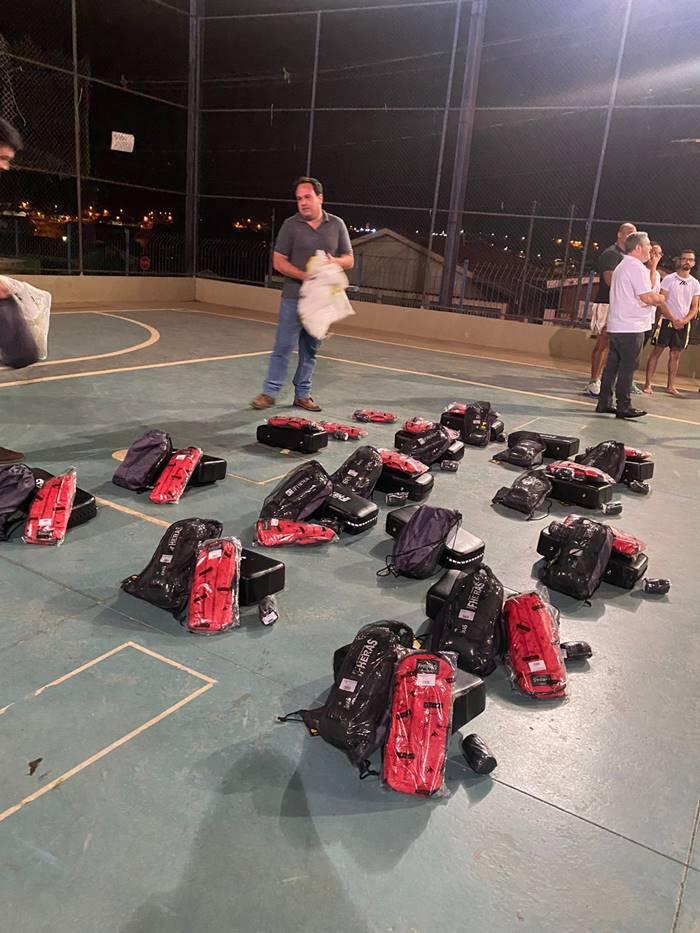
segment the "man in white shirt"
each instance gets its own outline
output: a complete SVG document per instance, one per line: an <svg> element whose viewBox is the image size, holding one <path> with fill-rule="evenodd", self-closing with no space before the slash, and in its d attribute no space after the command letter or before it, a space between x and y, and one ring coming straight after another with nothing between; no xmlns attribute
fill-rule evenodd
<svg viewBox="0 0 700 933"><path fill-rule="evenodd" d="M654 347L648 360L644 393L652 395L652 380L659 360L665 349L669 349L667 392L672 395L681 395L675 385L675 379L678 371L681 353L688 345L691 323L697 314L700 301L700 282L690 274L695 265L696 259L694 250L684 248L676 262L676 271L663 279L661 290L674 317L673 322L663 318L659 321L652 338Z"/></svg>
<svg viewBox="0 0 700 933"><path fill-rule="evenodd" d="M631 419L643 416L647 412L631 407L630 397L634 376L642 351L645 331L649 329L649 309L654 306L658 307L664 317L672 320L673 316L662 294L653 290L649 271L644 264L650 259L651 244L647 234L641 230L626 237L624 246L625 256L612 273L610 293L610 305L607 323L609 339L609 354L602 377L600 395L596 409L598 413L615 414L617 418ZM616 408L611 405L614 387L617 401Z"/></svg>

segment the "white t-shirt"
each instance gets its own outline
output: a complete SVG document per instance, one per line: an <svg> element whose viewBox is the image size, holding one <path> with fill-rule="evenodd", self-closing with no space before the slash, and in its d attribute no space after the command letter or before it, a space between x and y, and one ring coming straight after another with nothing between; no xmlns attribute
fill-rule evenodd
<svg viewBox="0 0 700 933"><path fill-rule="evenodd" d="M656 306L648 306L649 315L648 326L644 329L648 330L653 329L656 321L656 316L657 310ZM654 278L651 283L652 291L660 292L661 288L661 277L657 267L654 273ZM651 276L651 270L650 272L650 278Z"/></svg>
<svg viewBox="0 0 700 933"><path fill-rule="evenodd" d="M639 295L652 292L650 272L640 259L627 254L613 271L610 292L610 307L607 323L608 333L643 333L649 329L649 307L639 300Z"/></svg>
<svg viewBox="0 0 700 933"><path fill-rule="evenodd" d="M693 298L700 294L700 282L690 274L686 279L674 272L666 276L663 280L661 287L667 295L667 304L674 318L678 320L684 318L689 312Z"/></svg>

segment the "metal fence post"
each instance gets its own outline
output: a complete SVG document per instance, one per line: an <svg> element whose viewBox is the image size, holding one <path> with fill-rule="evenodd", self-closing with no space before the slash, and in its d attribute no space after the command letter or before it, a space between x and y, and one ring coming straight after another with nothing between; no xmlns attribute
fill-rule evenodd
<svg viewBox="0 0 700 933"><path fill-rule="evenodd" d="M575 206L573 203L570 208L570 213L567 231L565 251L562 270L562 279L559 292L557 307L557 318L559 316L563 299L564 282L567 277L568 269L568 264L573 226L573 220L575 212Z"/></svg>
<svg viewBox="0 0 700 933"><path fill-rule="evenodd" d="M462 88L456 150L454 159L447 228L447 235L439 301L442 306L452 305L454 279L459 249L460 228L463 215L471 145L473 133L480 66L486 16L487 0L472 0L471 16Z"/></svg>
<svg viewBox="0 0 700 933"><path fill-rule="evenodd" d="M518 301L517 305L518 313L521 314L525 291L528 267L530 256L537 201L533 201L531 211L528 229L524 264Z"/></svg>
<svg viewBox="0 0 700 933"><path fill-rule="evenodd" d="M311 166L315 117L315 112L317 88L318 67L322 18L322 12L319 10L316 15L316 24L312 88L310 104L309 125L306 167L306 174L308 177L311 173Z"/></svg>
<svg viewBox="0 0 700 933"><path fill-rule="evenodd" d="M601 146L588 217L586 225L584 242L579 274L579 280L576 292L575 305L578 308L578 303L582 278L591 238L592 227L597 207L598 196L607 149L609 135L618 89L632 7L633 0L627 0L618 51L616 65L607 106L606 117Z"/></svg>
<svg viewBox="0 0 700 933"><path fill-rule="evenodd" d="M430 226L428 239L426 264L424 272L422 293L420 305L422 309L425 305L430 273L430 259L435 229L443 167L445 144L452 92L455 59L458 43L463 3L459 0L456 10L449 70L445 98L440 144L437 163L432 208L430 215Z"/></svg>
<svg viewBox="0 0 700 933"><path fill-rule="evenodd" d="M74 135L76 183L76 202L78 221L77 231L78 235L78 275L84 275L84 262L82 216L82 168L80 118L80 94L78 74L78 46L77 23L77 0L71 0L72 54L74 127Z"/></svg>
<svg viewBox="0 0 700 933"><path fill-rule="evenodd" d="M185 216L185 243L184 272L192 276L196 275L198 268L199 212L199 171L200 161L199 154L201 138L200 132L201 112L201 35L200 0L190 0L189 14L188 67L187 103L187 144Z"/></svg>
<svg viewBox="0 0 700 933"><path fill-rule="evenodd" d="M130 272L130 231L128 227L124 227L125 241L125 275L128 276Z"/></svg>

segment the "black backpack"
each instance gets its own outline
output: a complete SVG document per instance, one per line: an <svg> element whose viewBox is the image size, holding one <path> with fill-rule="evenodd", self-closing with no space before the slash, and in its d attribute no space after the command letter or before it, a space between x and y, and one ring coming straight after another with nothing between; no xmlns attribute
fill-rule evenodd
<svg viewBox="0 0 700 933"><path fill-rule="evenodd" d="M435 573L440 558L446 545L455 536L461 522L462 516L460 512L443 508L420 505L400 531L396 539L386 567L378 572L378 576L384 576L390 573L420 579L429 577Z"/></svg>
<svg viewBox="0 0 700 933"><path fill-rule="evenodd" d="M540 436L533 432L517 432L517 439L505 450L492 457L494 461L507 463L527 469L531 469L542 464L546 445ZM512 442L512 434L509 438L509 443Z"/></svg>
<svg viewBox="0 0 700 933"><path fill-rule="evenodd" d="M172 439L168 433L153 429L147 431L133 442L128 449L124 460L114 473L112 480L114 484L130 490L141 492L153 487L159 475L167 463L173 451Z"/></svg>
<svg viewBox="0 0 700 933"><path fill-rule="evenodd" d="M602 579L612 551L613 533L609 526L585 518L579 517L566 527L568 533L562 533L562 541L560 549L556 557L546 564L541 578L547 587L580 600L587 600L597 589Z"/></svg>
<svg viewBox="0 0 700 933"><path fill-rule="evenodd" d="M496 660L501 649L501 631L504 590L503 586L488 566L483 565L474 571L458 578L430 630L429 650L435 653L447 651L457 652L458 666L464 671L480 676L491 674L497 666Z"/></svg>
<svg viewBox="0 0 700 933"><path fill-rule="evenodd" d="M552 482L542 470L529 470L516 478L510 487L501 487L494 496L492 503L502 505L520 512L526 515L528 520L532 518L537 509L541 507L552 490Z"/></svg>
<svg viewBox="0 0 700 933"><path fill-rule="evenodd" d="M363 445L353 452L330 477L334 488L348 491L370 500L383 468L381 456L375 447L368 445Z"/></svg>
<svg viewBox="0 0 700 933"><path fill-rule="evenodd" d="M33 498L36 488L34 475L32 471L27 465L20 463L0 467L0 540L7 540L16 526L16 513L26 511L25 505Z"/></svg>
<svg viewBox="0 0 700 933"><path fill-rule="evenodd" d="M409 443L401 447L401 453L414 458L429 466L441 460L452 443L452 438L446 428L441 425L434 425L421 434L414 435Z"/></svg>
<svg viewBox="0 0 700 933"><path fill-rule="evenodd" d="M480 401L468 404L465 411L462 432L464 442L469 445L483 447L487 446L491 438L491 429L494 423L499 417L498 413L492 410L490 402Z"/></svg>
<svg viewBox="0 0 700 933"><path fill-rule="evenodd" d="M165 532L147 566L141 573L125 578L120 587L129 594L170 612L181 621L186 612L197 551L204 541L221 536L223 526L219 521L191 518L174 522Z"/></svg>
<svg viewBox="0 0 700 933"><path fill-rule="evenodd" d="M607 440L591 448L587 448L583 454L576 456L575 460L580 463L598 468L613 478L618 483L625 469L626 456L624 444L613 440Z"/></svg>
<svg viewBox="0 0 700 933"><path fill-rule="evenodd" d="M372 753L383 745L387 734L390 711L391 691L396 660L413 644L413 633L408 626L394 622L377 622L366 625L360 629L344 657L336 679L323 706L313 709L299 710L282 717L278 721L303 721L312 735L319 735L330 744L344 752L352 764L359 769L361 779L371 773L368 760Z"/></svg>
<svg viewBox="0 0 700 933"><path fill-rule="evenodd" d="M314 514L330 495L333 490L333 484L328 474L318 461L312 460L292 470L265 499L259 516L262 521L274 518L295 521L301 521Z"/></svg>

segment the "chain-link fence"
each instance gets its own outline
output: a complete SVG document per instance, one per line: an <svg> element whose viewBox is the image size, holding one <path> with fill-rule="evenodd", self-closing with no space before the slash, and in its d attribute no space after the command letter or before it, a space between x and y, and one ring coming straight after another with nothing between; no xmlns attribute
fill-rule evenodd
<svg viewBox="0 0 700 933"><path fill-rule="evenodd" d="M357 295L374 300L534 321L579 323L595 290L597 257L628 219L662 243L669 264L682 246L700 246L697 180L700 155L700 8L683 0L590 0L576 6L553 0L138 0L114 4L100 0L22 0L0 20L0 109L27 137L17 173L0 184L0 256L43 271L205 275L275 286L270 252L281 221L294 211L292 180L305 173L323 179L328 209L343 215L355 239ZM133 135L133 152L112 148L112 132ZM473 41L479 16L484 21L483 36ZM453 169L468 152L463 176Z"/></svg>

